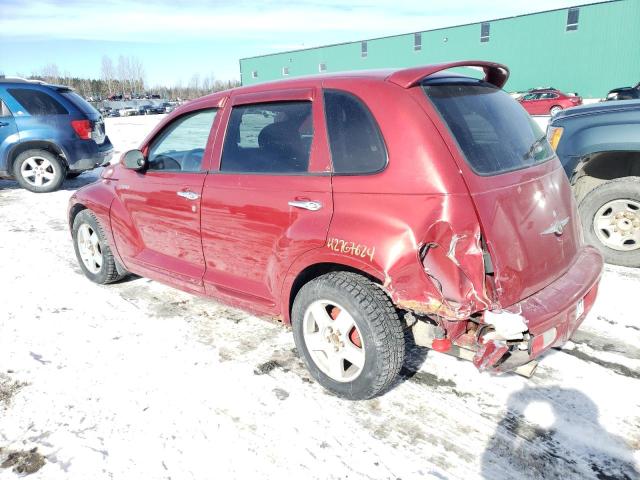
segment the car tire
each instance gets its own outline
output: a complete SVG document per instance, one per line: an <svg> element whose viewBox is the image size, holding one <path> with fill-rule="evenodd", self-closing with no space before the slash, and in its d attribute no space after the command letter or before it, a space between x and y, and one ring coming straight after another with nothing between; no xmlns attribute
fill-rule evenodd
<svg viewBox="0 0 640 480"><path fill-rule="evenodd" d="M125 277L128 273L117 261L114 257L99 220L92 211L86 209L79 212L74 219L72 229L72 235L75 253L79 264L84 274L92 281L99 284L107 284L115 282Z"/></svg>
<svg viewBox="0 0 640 480"><path fill-rule="evenodd" d="M556 105L552 107L551 107L549 111L549 113L552 117L556 115L558 113L564 109L560 106Z"/></svg>
<svg viewBox="0 0 640 480"><path fill-rule="evenodd" d="M296 295L292 310L292 323L294 339L298 351L312 376L326 389L343 398L351 400L359 400L371 398L385 391L395 380L403 364L405 348L403 331L400 319L390 299L380 287L363 276L350 272L333 272L321 276L305 284Z"/></svg>
<svg viewBox="0 0 640 480"><path fill-rule="evenodd" d="M66 177L68 179L72 179L76 178L81 175L84 171L80 172L67 172Z"/></svg>
<svg viewBox="0 0 640 480"><path fill-rule="evenodd" d="M602 183L584 196L579 205L579 210L584 236L586 242L597 247L603 255L607 263L629 267L640 267L640 177L624 177Z"/></svg>
<svg viewBox="0 0 640 480"><path fill-rule="evenodd" d="M18 155L13 163L13 174L18 183L24 188L35 193L46 193L58 190L66 177L67 168L63 160L57 155L46 150L34 149L23 152Z"/></svg>

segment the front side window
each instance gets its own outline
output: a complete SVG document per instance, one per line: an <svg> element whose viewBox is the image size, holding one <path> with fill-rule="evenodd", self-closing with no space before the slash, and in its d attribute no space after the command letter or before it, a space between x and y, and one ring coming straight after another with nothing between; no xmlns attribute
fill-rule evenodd
<svg viewBox="0 0 640 480"><path fill-rule="evenodd" d="M208 109L186 114L173 121L151 144L148 157L148 169L155 171L188 172L199 172L202 168L202 159L217 111L216 109Z"/></svg>
<svg viewBox="0 0 640 480"><path fill-rule="evenodd" d="M579 15L579 8L570 8L568 11L567 18L566 31L574 31L578 29Z"/></svg>
<svg viewBox="0 0 640 480"><path fill-rule="evenodd" d="M536 93L532 93L525 95L523 98L523 100L531 101L532 100L536 100L540 98L540 94Z"/></svg>
<svg viewBox="0 0 640 480"><path fill-rule="evenodd" d="M31 115L65 115L69 113L58 101L48 94L44 92L32 89L18 88L11 88L7 90L20 105Z"/></svg>
<svg viewBox="0 0 640 480"><path fill-rule="evenodd" d="M336 90L328 90L324 92L325 112L334 173L343 174L364 174L380 172L387 165L387 152L378 126L368 108L356 97L349 93Z"/></svg>
<svg viewBox="0 0 640 480"><path fill-rule="evenodd" d="M308 101L281 102L233 106L229 121L224 143L220 169L222 172L245 173L262 173L279 174L307 172L313 136L312 111L312 103Z"/></svg>
<svg viewBox="0 0 640 480"><path fill-rule="evenodd" d="M544 162L553 156L553 151L544 134L523 108L506 93L493 85L478 80L468 79L428 81L423 83L423 89L440 114L460 148L469 166L479 175L494 175L523 168Z"/></svg>

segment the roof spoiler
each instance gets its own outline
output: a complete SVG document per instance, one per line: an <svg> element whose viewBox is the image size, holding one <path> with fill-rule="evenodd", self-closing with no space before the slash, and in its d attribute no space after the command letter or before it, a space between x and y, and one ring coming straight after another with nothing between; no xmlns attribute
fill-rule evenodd
<svg viewBox="0 0 640 480"><path fill-rule="evenodd" d="M503 87L509 76L509 69L504 65L498 63L470 60L430 65L399 70L386 77L388 81L396 84L404 88L409 88L417 85L425 78L438 72L458 67L481 67L485 74L485 81L494 85L499 88Z"/></svg>

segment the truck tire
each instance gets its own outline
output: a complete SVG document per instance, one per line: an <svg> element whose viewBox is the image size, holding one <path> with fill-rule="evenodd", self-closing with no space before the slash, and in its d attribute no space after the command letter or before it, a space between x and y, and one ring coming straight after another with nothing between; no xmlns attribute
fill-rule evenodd
<svg viewBox="0 0 640 480"><path fill-rule="evenodd" d="M55 191L59 189L66 177L67 168L62 159L58 156L46 150L35 149L31 149L23 152L18 155L13 163L13 174L18 183L24 188L35 193L46 193Z"/></svg>
<svg viewBox="0 0 640 480"><path fill-rule="evenodd" d="M352 400L358 400L371 398L385 391L395 380L403 364L405 347L403 331L399 316L386 293L374 283L363 276L350 272L333 272L321 276L304 285L295 297L292 312L292 323L294 339L299 353L312 376L326 389L341 397Z"/></svg>
<svg viewBox="0 0 640 480"><path fill-rule="evenodd" d="M579 205L579 210L585 241L599 249L603 255L607 263L630 267L640 267L640 177L624 177L605 182L598 186L584 196Z"/></svg>

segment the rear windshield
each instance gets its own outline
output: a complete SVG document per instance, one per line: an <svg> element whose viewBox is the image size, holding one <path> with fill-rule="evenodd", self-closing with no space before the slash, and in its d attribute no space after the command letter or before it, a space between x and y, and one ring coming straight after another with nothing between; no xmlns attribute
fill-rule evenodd
<svg viewBox="0 0 640 480"><path fill-rule="evenodd" d="M78 94L76 92L69 90L65 90L58 92L66 99L75 105L78 109L84 113L89 114L100 114L94 107Z"/></svg>
<svg viewBox="0 0 640 480"><path fill-rule="evenodd" d="M553 151L542 131L521 106L505 92L490 84L471 79L439 79L423 83L423 89L446 123L471 168L479 175L494 175L523 168L541 163L553 156Z"/></svg>

